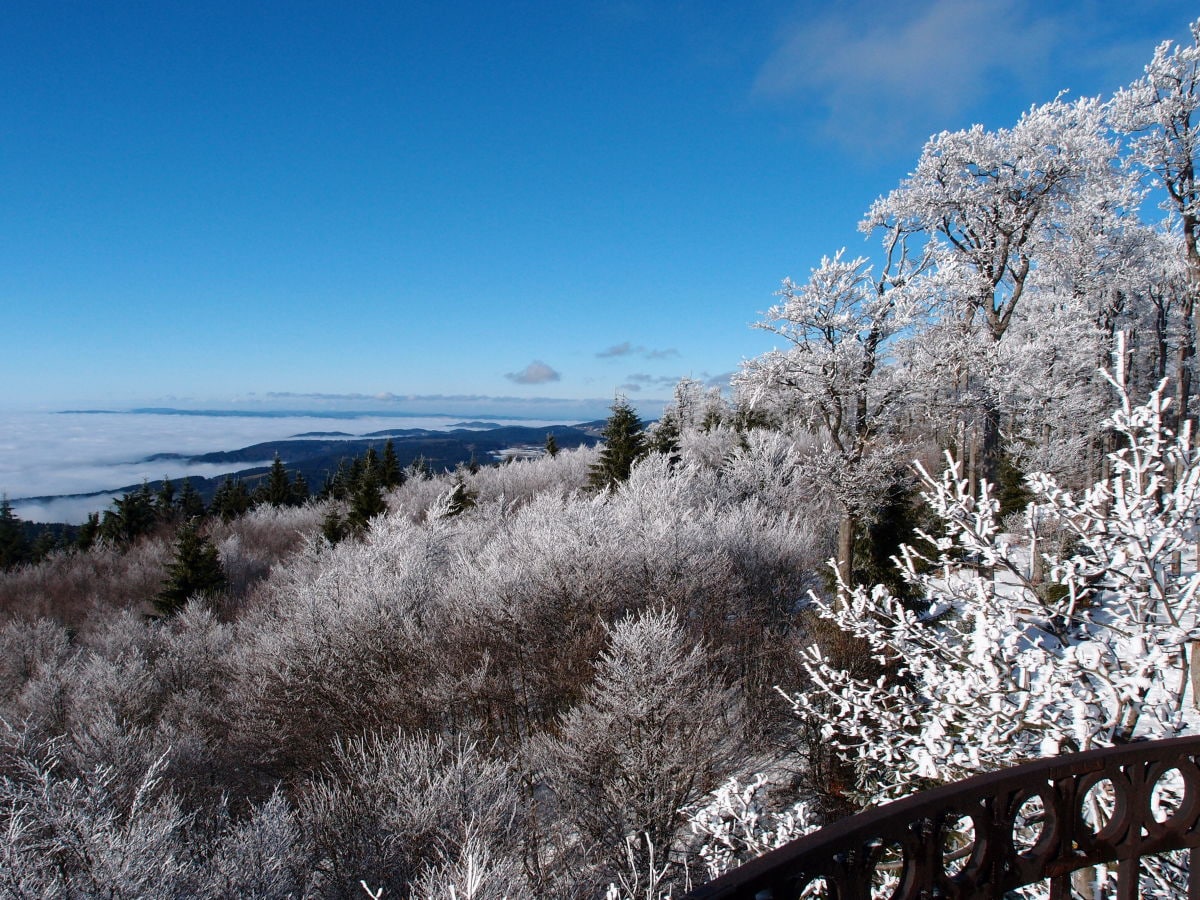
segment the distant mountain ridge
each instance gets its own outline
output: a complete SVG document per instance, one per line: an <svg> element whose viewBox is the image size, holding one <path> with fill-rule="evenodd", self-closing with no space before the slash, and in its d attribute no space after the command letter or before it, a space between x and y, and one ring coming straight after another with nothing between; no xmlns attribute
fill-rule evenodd
<svg viewBox="0 0 1200 900"><path fill-rule="evenodd" d="M241 479L252 489L268 473L271 461L277 454L291 473L301 472L314 492L320 489L327 477L336 471L341 461L353 459L372 447L381 453L386 442L391 440L400 465L406 467L420 458L436 472L474 461L483 466L497 461L502 451L522 447L541 448L551 433L561 450L596 444L604 421L539 427L466 421L448 432L419 428L383 430L357 436L342 432L312 432L278 440L265 441L234 450L192 454L165 452L144 457L143 462L171 461L192 464L243 464L247 467L216 477L188 476L192 485L208 502L225 478ZM35 502L126 493L141 488L141 483L85 493L12 498L19 501ZM162 479L147 482L156 491L163 483Z"/></svg>

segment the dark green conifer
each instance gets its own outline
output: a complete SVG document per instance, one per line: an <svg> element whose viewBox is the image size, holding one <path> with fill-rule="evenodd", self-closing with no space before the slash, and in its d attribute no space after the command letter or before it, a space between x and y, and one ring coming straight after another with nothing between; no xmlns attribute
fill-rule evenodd
<svg viewBox="0 0 1200 900"><path fill-rule="evenodd" d="M353 475L350 461L343 457L339 462L337 470L332 473L327 473L324 485L320 495L322 499L347 500L352 492L353 488Z"/></svg>
<svg viewBox="0 0 1200 900"><path fill-rule="evenodd" d="M394 448L393 441L389 438L385 445L381 465L381 479L382 485L386 490L391 490L401 486L404 480L404 475Z"/></svg>
<svg viewBox="0 0 1200 900"><path fill-rule="evenodd" d="M309 486L302 472L297 471L291 485L291 495L290 504L296 506L302 506L309 499L310 491Z"/></svg>
<svg viewBox="0 0 1200 900"><path fill-rule="evenodd" d="M666 410L655 425L652 432L649 449L654 452L665 454L674 462L679 460L680 449L679 445L680 429L677 414L671 410Z"/></svg>
<svg viewBox="0 0 1200 900"><path fill-rule="evenodd" d="M1025 475L1013 455L1007 448L1002 448L997 452L996 469L996 484L993 496L1000 503L999 514L1002 517L1015 513L1023 513L1034 498L1027 485Z"/></svg>
<svg viewBox="0 0 1200 900"><path fill-rule="evenodd" d="M28 561L30 557L30 549L21 520L16 516L6 495L0 495L0 570L7 570Z"/></svg>
<svg viewBox="0 0 1200 900"><path fill-rule="evenodd" d="M350 529L359 535L365 531L370 520L386 510L386 504L383 498L377 470L374 466L364 466L351 500L351 505L346 521Z"/></svg>
<svg viewBox="0 0 1200 900"><path fill-rule="evenodd" d="M184 477L177 501L177 505L180 516L185 521L203 517L206 511L203 498L192 485L189 477Z"/></svg>
<svg viewBox="0 0 1200 900"><path fill-rule="evenodd" d="M467 488L464 480L461 475L455 479L450 495L447 509L446 517L454 517L475 506L478 494L474 490Z"/></svg>
<svg viewBox="0 0 1200 900"><path fill-rule="evenodd" d="M93 546L100 532L100 516L98 512L88 513L85 523L81 525L76 537L76 548L81 551L87 551Z"/></svg>
<svg viewBox="0 0 1200 900"><path fill-rule="evenodd" d="M29 561L35 563L40 562L56 550L60 549L61 545L58 534L49 528L45 528L37 536L30 548Z"/></svg>
<svg viewBox="0 0 1200 900"><path fill-rule="evenodd" d="M113 508L105 512L100 528L101 536L114 544L127 545L153 530L157 521L154 499L146 481L139 489L113 501Z"/></svg>
<svg viewBox="0 0 1200 900"><path fill-rule="evenodd" d="M223 521L228 522L243 515L249 508L251 504L251 498L248 490L242 480L226 477L215 493L211 506L211 512L215 515L219 515Z"/></svg>
<svg viewBox="0 0 1200 900"><path fill-rule="evenodd" d="M605 443L600 452L600 459L591 467L589 484L593 489L602 490L613 487L628 479L633 464L643 455L645 448L645 438L642 424L634 409L624 397L618 397L611 408L611 413L602 432Z"/></svg>
<svg viewBox="0 0 1200 900"><path fill-rule="evenodd" d="M275 507L289 505L292 497L291 486L286 469L279 455L276 453L265 484L256 493L256 501L262 503L268 503Z"/></svg>
<svg viewBox="0 0 1200 900"><path fill-rule="evenodd" d="M174 558L167 568L167 580L155 600L155 605L159 613L165 616L173 614L183 607L189 599L195 596L214 598L227 588L227 581L216 548L206 536L202 535L196 522L188 522L180 528L176 544Z"/></svg>
<svg viewBox="0 0 1200 900"><path fill-rule="evenodd" d="M336 506L331 504L322 522L322 534L331 545L335 545L346 537L346 524L340 515Z"/></svg>
<svg viewBox="0 0 1200 900"><path fill-rule="evenodd" d="M175 486L169 477L165 476L155 498L155 511L160 521L168 522L173 520L176 512L175 503Z"/></svg>
<svg viewBox="0 0 1200 900"><path fill-rule="evenodd" d="M553 457L557 456L559 450L555 436L551 431L546 435L545 450L546 454Z"/></svg>

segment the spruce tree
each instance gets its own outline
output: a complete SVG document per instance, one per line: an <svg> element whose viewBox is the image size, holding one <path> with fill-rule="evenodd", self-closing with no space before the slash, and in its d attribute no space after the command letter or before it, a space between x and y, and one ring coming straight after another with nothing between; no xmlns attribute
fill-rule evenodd
<svg viewBox="0 0 1200 900"><path fill-rule="evenodd" d="M678 462L680 452L679 439L681 434L677 414L671 410L667 410L655 425L651 434L649 449L654 452L665 454L674 462Z"/></svg>
<svg viewBox="0 0 1200 900"><path fill-rule="evenodd" d="M153 530L157 521L157 515L154 498L146 481L139 489L113 501L113 509L105 512L100 531L102 537L114 544L127 545Z"/></svg>
<svg viewBox="0 0 1200 900"><path fill-rule="evenodd" d="M331 545L335 545L346 537L346 523L340 515L336 506L331 504L322 522L322 534Z"/></svg>
<svg viewBox="0 0 1200 900"><path fill-rule="evenodd" d="M619 396L611 408L611 414L602 433L605 443L600 452L600 459L591 467L589 485L596 490L611 488L628 479L632 466L645 453L645 437L642 423L628 400Z"/></svg>
<svg viewBox="0 0 1200 900"><path fill-rule="evenodd" d="M204 517L206 511L203 497L193 487L189 478L184 477L177 501L177 506L181 517L185 522L196 518Z"/></svg>
<svg viewBox="0 0 1200 900"><path fill-rule="evenodd" d="M545 447L545 451L548 456L553 457L557 456L559 450L555 436L552 432L548 432L546 438Z"/></svg>
<svg viewBox="0 0 1200 900"><path fill-rule="evenodd" d="M478 493L466 487L465 481L460 477L455 480L448 502L446 517L451 517L459 515L468 509L473 508L476 504Z"/></svg>
<svg viewBox="0 0 1200 900"><path fill-rule="evenodd" d="M404 475L394 448L393 440L388 439L385 445L381 465L381 479L383 487L389 491L401 486L404 480Z"/></svg>
<svg viewBox="0 0 1200 900"><path fill-rule="evenodd" d="M378 480L380 469L380 461L379 456L373 446L369 446L364 454L363 459L363 464L364 470L369 469L374 470Z"/></svg>
<svg viewBox="0 0 1200 900"><path fill-rule="evenodd" d="M290 504L296 506L302 506L309 499L310 493L309 485L302 472L297 471L292 482L290 492Z"/></svg>
<svg viewBox="0 0 1200 900"><path fill-rule="evenodd" d="M173 520L176 511L175 506L175 499L176 495L174 483L165 474L163 481L157 493L155 501L156 514L160 521L168 522Z"/></svg>
<svg viewBox="0 0 1200 900"><path fill-rule="evenodd" d="M21 520L15 515L6 494L0 497L0 570L10 569L29 560L30 550Z"/></svg>
<svg viewBox="0 0 1200 900"><path fill-rule="evenodd" d="M159 613L165 616L178 612L192 596L215 597L227 588L227 580L216 548L207 537L200 533L197 523L190 522L181 527L176 544L174 559L168 566L166 582L154 601Z"/></svg>
<svg viewBox="0 0 1200 900"><path fill-rule="evenodd" d="M357 534L363 533L366 529L370 519L384 512L387 508L382 496L381 488L378 478L378 472L376 466L364 466L351 499L351 506L345 523Z"/></svg>
<svg viewBox="0 0 1200 900"><path fill-rule="evenodd" d="M245 484L239 479L235 480L227 476L214 495L210 511L215 515L219 515L224 522L228 522L244 514L249 508L251 504L251 499Z"/></svg>
<svg viewBox="0 0 1200 900"><path fill-rule="evenodd" d="M100 516L98 512L88 513L85 523L81 525L76 537L76 548L81 551L87 551L92 547L100 533Z"/></svg>
<svg viewBox="0 0 1200 900"><path fill-rule="evenodd" d="M48 526L39 533L29 549L29 562L34 563L40 562L62 546L58 534Z"/></svg>
<svg viewBox="0 0 1200 900"><path fill-rule="evenodd" d="M341 458L338 464L337 470L326 475L325 482L320 495L321 499L347 500L353 491L354 483L354 475L351 463L345 458Z"/></svg>
<svg viewBox="0 0 1200 900"><path fill-rule="evenodd" d="M266 483L256 493L256 502L263 503L270 503L274 508L289 505L292 497L291 486L286 469L278 453L274 457Z"/></svg>

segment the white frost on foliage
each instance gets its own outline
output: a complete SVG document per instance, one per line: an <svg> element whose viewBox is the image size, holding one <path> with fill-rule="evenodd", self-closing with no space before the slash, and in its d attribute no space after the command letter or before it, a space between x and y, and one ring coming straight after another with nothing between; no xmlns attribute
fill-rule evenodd
<svg viewBox="0 0 1200 900"><path fill-rule="evenodd" d="M1039 592L1011 545L998 539L997 504L986 483L973 499L956 461L937 479L922 470L926 500L946 526L943 537L925 536L934 550L928 554L905 546L900 562L907 580L918 587L927 606L919 613L879 586L868 589L840 584L836 599L813 598L819 613L864 642L889 673L870 682L833 667L814 646L803 658L816 690L789 697L798 715L828 715L829 704L836 711L825 731L828 740L859 767L861 802L874 803L900 797L929 782L951 781L1060 750L1094 748L1141 737L1162 738L1180 731L1188 662L1184 647L1196 622L1197 574L1173 575L1172 558L1184 549L1195 521L1200 482L1200 461L1187 432L1174 437L1165 427L1161 387L1141 406L1132 406L1119 372L1114 380L1122 405L1106 423L1126 447L1111 454L1112 477L1076 498L1045 474L1028 479L1035 496L1026 524L1033 547L1036 516L1050 517L1077 538L1069 555L1044 555L1058 592Z"/></svg>
<svg viewBox="0 0 1200 900"><path fill-rule="evenodd" d="M703 841L699 851L708 878L712 879L751 859L784 845L821 827L812 804L802 800L781 811L771 811L766 799L769 780L765 774L756 774L747 785L733 777L707 798L705 802L687 810L690 827Z"/></svg>

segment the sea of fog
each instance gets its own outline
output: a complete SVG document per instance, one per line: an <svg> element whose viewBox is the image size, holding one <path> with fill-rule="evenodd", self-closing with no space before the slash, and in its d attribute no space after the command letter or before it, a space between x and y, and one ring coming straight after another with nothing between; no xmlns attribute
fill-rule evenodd
<svg viewBox="0 0 1200 900"><path fill-rule="evenodd" d="M164 477L178 479L188 475L211 477L251 467L257 463L188 465L185 460L146 460L160 452L192 455L235 449L267 441L282 439L309 432L345 432L352 437L387 429L420 428L444 431L473 419L445 416L341 416L293 414L268 416L173 414L138 412L0 412L0 492L10 498L15 514L28 521L82 523L89 512L108 508L118 488ZM562 419L523 419L513 423L536 427L565 423ZM98 493L88 497L63 497L34 503L23 498Z"/></svg>

